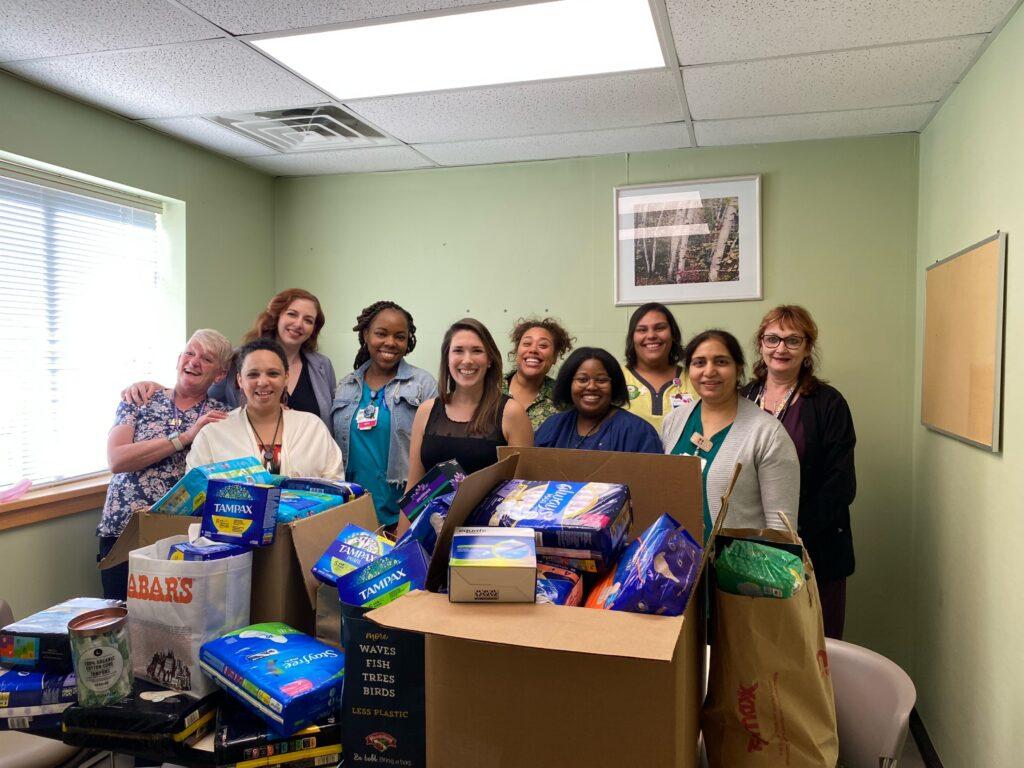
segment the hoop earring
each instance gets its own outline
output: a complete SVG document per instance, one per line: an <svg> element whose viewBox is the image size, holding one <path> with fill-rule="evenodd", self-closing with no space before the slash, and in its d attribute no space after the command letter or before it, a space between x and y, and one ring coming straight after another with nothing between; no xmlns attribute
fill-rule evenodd
<svg viewBox="0 0 1024 768"><path fill-rule="evenodd" d="M805 357L802 364L804 368L809 368L811 364L811 361L809 357Z"/></svg>

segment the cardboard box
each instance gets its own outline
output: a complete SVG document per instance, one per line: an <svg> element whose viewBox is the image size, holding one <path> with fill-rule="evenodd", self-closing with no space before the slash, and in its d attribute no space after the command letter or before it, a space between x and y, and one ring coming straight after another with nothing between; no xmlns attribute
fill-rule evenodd
<svg viewBox="0 0 1024 768"><path fill-rule="evenodd" d="M591 768L631 766L685 768L696 767L703 657L703 627L697 598L692 597L683 616L667 617L549 605L476 605L449 603L445 595L415 592L367 614L381 626L425 633L428 765L434 768L581 766ZM692 457L530 448L501 448L499 463L467 477L460 485L431 563L428 588L440 586L445 576L452 534L477 504L500 481L512 478L617 482L629 485L634 511L633 537L667 511L702 541L702 498L699 460Z"/></svg>
<svg viewBox="0 0 1024 768"><path fill-rule="evenodd" d="M454 533L449 562L449 601L454 602L498 602L533 603L536 599L537 565L535 535L532 529L522 528L462 527Z"/></svg>
<svg viewBox="0 0 1024 768"><path fill-rule="evenodd" d="M314 633L317 581L311 571L312 566L345 526L350 523L372 530L378 526L371 495L366 495L334 509L278 527L274 544L253 551L251 623L280 621L309 634ZM153 514L147 511L140 511L133 516L106 558L100 562L99 568L108 568L126 561L130 551L173 535L186 534L189 524L200 522L198 517ZM408 527L408 521L403 518L398 525L401 530Z"/></svg>

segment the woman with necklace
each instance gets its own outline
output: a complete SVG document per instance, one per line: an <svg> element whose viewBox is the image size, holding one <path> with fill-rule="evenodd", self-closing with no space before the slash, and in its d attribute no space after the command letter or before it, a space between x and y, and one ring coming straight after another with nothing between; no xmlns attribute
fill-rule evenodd
<svg viewBox="0 0 1024 768"><path fill-rule="evenodd" d="M245 401L244 405L234 410L222 421L200 432L185 461L189 469L211 463L254 455L271 474L339 480L345 476L341 451L320 418L308 412L286 409L283 404L288 378L289 367L285 351L274 339L260 338L243 345L236 353L237 383Z"/></svg>
<svg viewBox="0 0 1024 768"><path fill-rule="evenodd" d="M404 358L416 347L416 328L411 314L394 302L379 301L363 309L353 329L358 334L359 348L354 363L355 370L342 379L339 384L332 411L333 434L347 460L346 480L362 485L372 495L379 523L389 527L398 521L398 502L404 492L408 473L411 432L416 411L421 403L437 395L436 381L429 373L408 363Z"/></svg>
<svg viewBox="0 0 1024 768"><path fill-rule="evenodd" d="M628 389L630 410L647 421L660 433L665 416L680 406L692 405L696 398L685 371L679 364L683 352L681 331L673 315L663 304L652 302L638 307L631 315L626 336L625 365L624 372Z"/></svg>
<svg viewBox="0 0 1024 768"><path fill-rule="evenodd" d="M503 379L502 392L516 400L525 410L530 419L532 427L536 431L557 410L552 397L555 380L548 375L555 363L571 350L575 339L552 317L519 319L509 336L515 348L508 354L509 360L516 366Z"/></svg>
<svg viewBox="0 0 1024 768"><path fill-rule="evenodd" d="M700 457L704 487L704 536L706 541L721 507L721 501L737 463L743 465L730 499L730 527L758 529L771 528L786 530L782 514L795 528L800 488L799 462L792 440L778 421L739 395L739 385L745 363L741 347L733 334L714 329L698 334L686 346L683 357L690 379L700 398L698 402L677 408L665 419L662 437L665 453Z"/></svg>
<svg viewBox="0 0 1024 768"><path fill-rule="evenodd" d="M755 337L758 360L754 367L754 379L740 393L779 420L794 442L800 462L801 485L798 521L798 530L814 566L821 600L826 636L841 640L845 621L846 580L854 572L855 562L849 510L856 493L854 458L856 436L849 406L841 394L815 375L818 329L809 312L800 306L782 305L765 314Z"/></svg>
<svg viewBox="0 0 1024 768"><path fill-rule="evenodd" d="M541 447L653 453L662 453L662 446L656 430L646 421L622 408L628 400L625 378L620 367L610 353L600 348L584 347L573 352L561 368L553 389L554 401L563 411L548 418L537 432L534 444Z"/></svg>

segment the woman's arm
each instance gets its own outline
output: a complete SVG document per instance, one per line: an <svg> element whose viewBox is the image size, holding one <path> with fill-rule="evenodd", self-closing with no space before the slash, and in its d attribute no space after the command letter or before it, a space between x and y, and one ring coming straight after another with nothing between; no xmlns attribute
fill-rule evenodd
<svg viewBox="0 0 1024 768"><path fill-rule="evenodd" d="M418 408L415 415L411 431L408 476L406 487L406 494L413 488L426 472L421 459L421 450L424 432L429 415L436 398L431 398L423 402Z"/></svg>
<svg viewBox="0 0 1024 768"><path fill-rule="evenodd" d="M133 442L135 429L134 425L118 424L109 431L107 448L108 462L111 473L121 473L138 471L166 458L177 451L168 438L155 438L139 442Z"/></svg>
<svg viewBox="0 0 1024 768"><path fill-rule="evenodd" d="M121 398L124 403L131 404L140 407L146 404L153 395L158 391L165 388L159 383L152 381L140 381L132 384L125 388L121 393Z"/></svg>
<svg viewBox="0 0 1024 768"><path fill-rule="evenodd" d="M787 530L778 516L785 515L793 530L797 531L798 521L800 478L800 469L798 456L794 444L786 431L779 422L775 422L770 436L763 450L757 458L756 467L761 496L762 507L767 527L779 530Z"/></svg>
<svg viewBox="0 0 1024 768"><path fill-rule="evenodd" d="M508 445L518 447L533 447L533 429L529 418L522 406L511 398L505 404L502 421L502 431Z"/></svg>

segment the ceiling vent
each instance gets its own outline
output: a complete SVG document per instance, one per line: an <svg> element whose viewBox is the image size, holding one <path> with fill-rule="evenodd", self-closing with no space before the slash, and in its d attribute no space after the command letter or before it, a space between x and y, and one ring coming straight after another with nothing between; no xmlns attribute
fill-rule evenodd
<svg viewBox="0 0 1024 768"><path fill-rule="evenodd" d="M208 118L240 134L281 152L289 153L375 146L394 143L390 139L339 107L330 105L248 113L238 113Z"/></svg>

